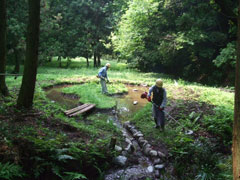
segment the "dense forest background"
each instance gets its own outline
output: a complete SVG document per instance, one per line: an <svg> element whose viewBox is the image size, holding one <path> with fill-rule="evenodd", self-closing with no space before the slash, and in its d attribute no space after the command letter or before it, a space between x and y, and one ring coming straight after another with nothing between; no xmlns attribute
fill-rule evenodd
<svg viewBox="0 0 240 180"><path fill-rule="evenodd" d="M41 3L41 13L39 55L39 64L42 65L53 58L57 56L59 61L59 66L61 66L61 58L67 58L70 64L71 58L80 57L86 57L86 63L89 63L88 58L93 58L95 67L100 66L102 57L110 56L121 61L127 62L133 67L145 72L151 71L170 74L176 77L205 84L217 85L232 86L234 82L234 68L236 60L237 3L236 1L226 1L211 0L207 1L195 0L113 0L65 0L61 1L57 0L43 0ZM28 5L26 0L9 0L7 3L7 63L16 66L12 71L16 73L19 72L20 65L23 64L25 52L28 10Z"/></svg>

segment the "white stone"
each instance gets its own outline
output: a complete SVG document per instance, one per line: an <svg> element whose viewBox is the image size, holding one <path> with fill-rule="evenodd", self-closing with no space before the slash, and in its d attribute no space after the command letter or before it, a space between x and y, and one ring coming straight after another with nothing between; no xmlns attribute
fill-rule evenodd
<svg viewBox="0 0 240 180"><path fill-rule="evenodd" d="M160 164L153 166L157 169L161 169L164 168L164 164Z"/></svg>
<svg viewBox="0 0 240 180"><path fill-rule="evenodd" d="M115 157L113 161L114 161L114 163L121 166L125 166L127 159L127 157L123 156L119 156Z"/></svg>
<svg viewBox="0 0 240 180"><path fill-rule="evenodd" d="M142 148L144 145L144 144L148 143L147 140L141 140L139 143Z"/></svg>
<svg viewBox="0 0 240 180"><path fill-rule="evenodd" d="M189 135L193 134L193 131L192 130L188 130L184 133L187 135Z"/></svg>
<svg viewBox="0 0 240 180"><path fill-rule="evenodd" d="M144 153L145 155L149 155L149 153L151 150L151 148L144 148Z"/></svg>
<svg viewBox="0 0 240 180"><path fill-rule="evenodd" d="M115 149L117 152L121 152L122 151L122 147L115 145Z"/></svg>
<svg viewBox="0 0 240 180"><path fill-rule="evenodd" d="M146 139L143 145L144 148L148 147L149 148L152 146L149 144L147 140Z"/></svg>
<svg viewBox="0 0 240 180"><path fill-rule="evenodd" d="M135 150L139 149L139 146L137 142L135 141L133 141L132 144Z"/></svg>
<svg viewBox="0 0 240 180"><path fill-rule="evenodd" d="M137 132L132 135L135 137L143 137L143 134L141 132Z"/></svg>
<svg viewBox="0 0 240 180"><path fill-rule="evenodd" d="M158 155L157 151L153 150L152 150L149 152L150 156L155 157Z"/></svg>
<svg viewBox="0 0 240 180"><path fill-rule="evenodd" d="M131 140L129 138L125 138L125 142L129 144L132 144Z"/></svg>
<svg viewBox="0 0 240 180"><path fill-rule="evenodd" d="M158 164L159 164L163 161L159 158L156 159L155 158L153 164L155 165Z"/></svg>
<svg viewBox="0 0 240 180"><path fill-rule="evenodd" d="M131 124L129 123L131 122L127 121L122 125L126 128L129 128L127 127Z"/></svg>
<svg viewBox="0 0 240 180"><path fill-rule="evenodd" d="M131 152L131 148L132 144L128 144L128 145L125 149L125 151L130 152Z"/></svg>
<svg viewBox="0 0 240 180"><path fill-rule="evenodd" d="M142 139L143 140L145 139L143 137L139 137L138 140L139 143Z"/></svg>
<svg viewBox="0 0 240 180"><path fill-rule="evenodd" d="M158 152L158 156L164 158L167 156L163 153L159 151Z"/></svg>
<svg viewBox="0 0 240 180"><path fill-rule="evenodd" d="M148 172L152 173L154 169L154 167L152 166L148 166L147 168Z"/></svg>
<svg viewBox="0 0 240 180"><path fill-rule="evenodd" d="M140 133L136 134L136 137L143 137L143 134L139 132Z"/></svg>
<svg viewBox="0 0 240 180"><path fill-rule="evenodd" d="M134 101L133 103L134 105L138 104L138 101Z"/></svg>

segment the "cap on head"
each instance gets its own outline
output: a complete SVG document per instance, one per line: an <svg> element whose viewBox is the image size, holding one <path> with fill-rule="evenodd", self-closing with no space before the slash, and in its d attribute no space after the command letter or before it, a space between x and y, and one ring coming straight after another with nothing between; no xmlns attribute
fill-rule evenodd
<svg viewBox="0 0 240 180"><path fill-rule="evenodd" d="M110 63L106 63L106 65L105 66L109 68L110 67Z"/></svg>
<svg viewBox="0 0 240 180"><path fill-rule="evenodd" d="M156 82L156 86L160 88L163 86L163 81L161 79L157 79Z"/></svg>

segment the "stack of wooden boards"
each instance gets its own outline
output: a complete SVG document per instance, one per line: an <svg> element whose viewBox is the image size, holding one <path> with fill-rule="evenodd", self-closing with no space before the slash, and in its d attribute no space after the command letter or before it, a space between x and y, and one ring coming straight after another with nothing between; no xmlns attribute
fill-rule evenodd
<svg viewBox="0 0 240 180"><path fill-rule="evenodd" d="M96 106L95 104L84 104L82 105L77 107L66 111L63 113L69 117L71 117L81 114L90 110Z"/></svg>

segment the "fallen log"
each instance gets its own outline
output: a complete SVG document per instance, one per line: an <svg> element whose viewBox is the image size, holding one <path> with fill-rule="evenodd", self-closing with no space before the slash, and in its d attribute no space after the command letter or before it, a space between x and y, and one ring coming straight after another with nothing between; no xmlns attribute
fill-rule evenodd
<svg viewBox="0 0 240 180"><path fill-rule="evenodd" d="M80 110L74 113L67 115L70 117L72 117L85 112L95 107L97 105L93 104L88 104L88 106L83 109Z"/></svg>
<svg viewBox="0 0 240 180"><path fill-rule="evenodd" d="M66 111L63 113L66 115L68 115L78 111L90 105L91 104L84 104L82 105L77 107Z"/></svg>

